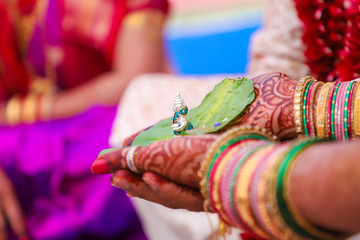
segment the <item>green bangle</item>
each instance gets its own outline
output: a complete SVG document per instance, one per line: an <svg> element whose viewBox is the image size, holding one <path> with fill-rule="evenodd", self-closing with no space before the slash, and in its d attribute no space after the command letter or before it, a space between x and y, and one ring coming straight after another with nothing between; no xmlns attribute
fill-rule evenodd
<svg viewBox="0 0 360 240"><path fill-rule="evenodd" d="M334 93L332 97L331 114L331 136L329 136L330 138L328 139L333 140L336 138L335 133L335 123L334 125L335 118L334 120L335 108L336 97L338 90L338 89L341 83L337 83L336 87L335 88Z"/></svg>
<svg viewBox="0 0 360 240"><path fill-rule="evenodd" d="M239 141L247 139L270 140L269 139L260 135L254 134L246 134L248 135L243 135L229 141L222 145L214 155L211 161L207 170L206 177L205 187L207 195L209 196L209 191L208 186L209 188L209 182L211 170L216 161L216 160L223 151L232 144Z"/></svg>
<svg viewBox="0 0 360 240"><path fill-rule="evenodd" d="M350 139L349 138L348 127L348 115L349 101L349 97L352 86L354 83L355 82L351 82L347 88L345 99L344 108L344 135L346 140Z"/></svg>
<svg viewBox="0 0 360 240"><path fill-rule="evenodd" d="M311 139L304 142L301 142L292 147L285 156L280 165L278 169L278 175L276 195L281 216L289 227L295 232L300 235L307 238L314 239L322 239L310 233L301 227L294 219L287 204L285 190L284 185L287 173L290 166L293 161L298 155L299 153L312 144L320 142L325 140Z"/></svg>
<svg viewBox="0 0 360 240"><path fill-rule="evenodd" d="M303 119L303 126L304 132L306 136L309 136L309 132L306 119L307 118L306 111L307 103L306 105L307 101L308 93L310 88L313 83L314 82L310 81L306 84L306 86L304 94L302 109L303 115L302 113Z"/></svg>

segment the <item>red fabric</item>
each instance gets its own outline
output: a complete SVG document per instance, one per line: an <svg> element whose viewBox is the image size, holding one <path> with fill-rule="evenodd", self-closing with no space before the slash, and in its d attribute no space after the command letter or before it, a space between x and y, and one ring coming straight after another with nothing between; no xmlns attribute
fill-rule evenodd
<svg viewBox="0 0 360 240"><path fill-rule="evenodd" d="M17 44L17 40L12 23L12 19L2 0L0 0L0 100L5 100L9 98L14 94L25 94L27 90L29 83L29 77L26 70L18 49Z"/></svg>
<svg viewBox="0 0 360 240"><path fill-rule="evenodd" d="M168 9L167 0L150 0L135 8L131 7L126 0L102 0L94 1L97 5L93 9L87 1L69 0L56 0L48 2L48 6L42 17L43 21L34 25L35 31L29 42L26 55L27 60L38 75L43 76L45 72L45 66L49 66L50 58L54 56L57 61L54 71L57 77L57 83L60 89L69 89L80 85L112 69L113 53L115 45L124 16L130 12L143 9L153 8L158 9L166 13ZM8 36L0 38L0 100L8 99L12 94L18 93L25 94L29 84L29 77L24 66L24 59L20 57L19 48L16 37L14 23L3 3L4 0L0 0L0 36ZM37 0L19 0L18 5L21 14L31 14ZM82 21L85 15L87 21ZM70 19L70 25L65 21ZM52 51L46 50L50 47Z"/></svg>
<svg viewBox="0 0 360 240"><path fill-rule="evenodd" d="M295 0L295 4L298 12L299 17L303 24L304 29L303 40L306 46L305 53L306 62L310 68L315 77L322 81L348 81L360 77L360 65L359 61L360 55L360 0L354 0L350 1L340 0L325 1L315 0Z"/></svg>

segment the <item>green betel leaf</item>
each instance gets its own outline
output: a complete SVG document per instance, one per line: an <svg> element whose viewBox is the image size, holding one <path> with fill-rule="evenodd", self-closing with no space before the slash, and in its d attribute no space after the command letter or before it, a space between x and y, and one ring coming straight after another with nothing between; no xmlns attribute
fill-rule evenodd
<svg viewBox="0 0 360 240"><path fill-rule="evenodd" d="M188 119L193 124L194 129L185 131L184 135L189 135L204 134L218 131L227 125L244 111L247 106L252 103L255 98L254 88L252 81L246 78L231 79L227 78L223 80L223 81L216 85L214 89L209 93L207 95L199 106L190 110L188 114ZM163 120L149 129L140 133L135 139L132 145L137 145L144 146L160 140L165 140L173 137L173 132L171 128L171 118Z"/></svg>

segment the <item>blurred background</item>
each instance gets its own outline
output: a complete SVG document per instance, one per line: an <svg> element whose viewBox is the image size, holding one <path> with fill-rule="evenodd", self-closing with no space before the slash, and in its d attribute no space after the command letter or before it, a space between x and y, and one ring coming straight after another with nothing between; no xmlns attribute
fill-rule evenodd
<svg viewBox="0 0 360 240"><path fill-rule="evenodd" d="M252 33L261 27L263 15L263 0L172 0L172 7L171 16L168 22L165 32L165 45L170 63L174 67L174 71L179 74L206 74L229 73L246 73L246 65L249 59L248 49L250 37Z"/></svg>

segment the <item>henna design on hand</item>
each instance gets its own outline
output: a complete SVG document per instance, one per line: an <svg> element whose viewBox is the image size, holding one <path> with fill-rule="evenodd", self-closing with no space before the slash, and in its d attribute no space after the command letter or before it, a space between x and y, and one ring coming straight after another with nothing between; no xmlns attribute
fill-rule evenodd
<svg viewBox="0 0 360 240"><path fill-rule="evenodd" d="M145 147L138 149L135 154L135 164L140 171L151 171L159 174L179 184L183 184L191 187L198 188L200 179L197 174L201 164L205 157L206 152L208 148L217 136L208 134L206 135L190 136L178 137L170 139L171 140L157 142Z"/></svg>
<svg viewBox="0 0 360 240"><path fill-rule="evenodd" d="M237 124L263 127L271 131L279 137L279 139L287 139L296 137L293 109L293 97L296 85L297 82L286 75L282 73L268 73L250 79L253 81L256 93L256 98L243 117L239 120Z"/></svg>

